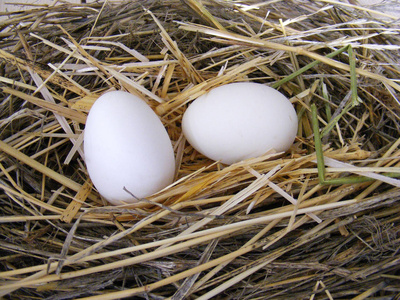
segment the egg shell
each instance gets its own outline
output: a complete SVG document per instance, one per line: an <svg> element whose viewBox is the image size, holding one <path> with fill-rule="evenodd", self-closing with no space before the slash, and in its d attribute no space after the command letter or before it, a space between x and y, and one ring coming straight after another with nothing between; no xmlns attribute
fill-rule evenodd
<svg viewBox="0 0 400 300"><path fill-rule="evenodd" d="M138 198L146 197L155 193L172 183L175 171L175 162L173 149L168 134L159 118L155 113L142 99L129 93L120 91L111 91L99 97L90 110L87 118L84 135L84 145L85 161L89 175L96 188L103 197L111 203L116 205L134 202L134 198L122 189L125 187Z"/></svg>
<svg viewBox="0 0 400 300"><path fill-rule="evenodd" d="M190 144L199 152L211 159L227 164L231 164L246 159L260 156L272 149L278 152L287 151L293 143L297 132L298 122L296 112L292 104L283 94L272 88L262 84L247 82L239 82L225 85L215 88L193 101L184 114L182 122L182 128L184 135Z"/></svg>

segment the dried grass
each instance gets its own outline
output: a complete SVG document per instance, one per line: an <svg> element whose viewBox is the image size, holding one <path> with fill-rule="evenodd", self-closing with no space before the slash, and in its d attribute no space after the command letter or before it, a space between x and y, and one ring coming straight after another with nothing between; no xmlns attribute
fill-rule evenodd
<svg viewBox="0 0 400 300"><path fill-rule="evenodd" d="M112 4L107 2L76 5L60 2L53 6L35 7L28 11L8 13L0 24L1 149L0 162L0 211L1 295L8 299L211 299L393 299L400 296L400 209L400 182L397 178L400 173L399 73L400 26L395 17L350 4L328 1L175 1L146 0ZM176 156L177 171L175 183L155 195L134 204L117 207L108 206L91 184L84 165L82 146L84 123L89 109L98 96L110 89L124 90L139 95L158 113L172 140ZM293 147L284 156L270 154L228 166L211 161L195 151L183 138L180 126L182 115L189 103L212 88L235 81L255 81L275 87L290 98L299 115L299 132Z"/></svg>

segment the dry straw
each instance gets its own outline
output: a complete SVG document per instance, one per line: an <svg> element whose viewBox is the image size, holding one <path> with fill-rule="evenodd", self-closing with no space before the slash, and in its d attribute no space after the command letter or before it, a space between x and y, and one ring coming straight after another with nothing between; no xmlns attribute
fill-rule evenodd
<svg viewBox="0 0 400 300"><path fill-rule="evenodd" d="M29 10L3 14L0 24L0 77L1 97L0 216L0 294L7 299L270 299L396 299L400 294L400 180L399 63L400 27L395 16L358 5L326 0L254 1L147 0L141 1L91 3L77 5L60 1L49 6L32 6ZM173 143L177 165L176 182L158 193L131 205L111 207L99 195L88 178L82 151L83 131L87 113L96 99L107 90L124 90L140 96L158 113ZM213 162L195 151L183 138L180 126L182 115L191 101L215 87L236 81L254 81L274 87L290 98L298 113L299 129L295 143L286 154L269 154L228 166Z"/></svg>

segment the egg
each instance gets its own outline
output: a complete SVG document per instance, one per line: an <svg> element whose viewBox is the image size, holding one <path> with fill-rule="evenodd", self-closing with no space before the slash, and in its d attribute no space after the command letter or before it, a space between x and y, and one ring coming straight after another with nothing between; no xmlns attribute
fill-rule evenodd
<svg viewBox="0 0 400 300"><path fill-rule="evenodd" d="M84 130L84 147L85 161L89 175L94 185L100 194L112 204L117 205L134 202L138 198L142 198L152 195L172 183L175 171L175 160L172 145L167 132L159 118L155 113L142 99L129 93L121 91L113 91L104 94L96 100L89 112ZM135 198L125 191L124 187L135 196Z"/></svg>
<svg viewBox="0 0 400 300"><path fill-rule="evenodd" d="M213 160L227 164L231 164L246 159L260 156L271 150L278 152L286 152L293 143L297 133L298 121L296 112L292 104L283 94L272 88L262 84L247 82L239 82L224 85L213 89L193 101L183 115L182 128L184 135L189 143L200 153Z"/></svg>

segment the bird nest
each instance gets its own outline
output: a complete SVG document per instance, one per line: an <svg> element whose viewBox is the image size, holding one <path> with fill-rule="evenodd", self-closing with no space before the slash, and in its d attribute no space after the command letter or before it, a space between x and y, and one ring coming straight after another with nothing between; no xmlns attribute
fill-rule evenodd
<svg viewBox="0 0 400 300"><path fill-rule="evenodd" d="M0 293L6 299L291 299L398 299L400 292L400 175L399 24L392 15L355 5L326 0L252 1L145 0L120 3L100 2L79 5L62 2L49 6L33 6L28 10L3 14L0 24L0 130L0 186L1 190ZM177 170L174 183L156 194L128 205L110 206L91 184L85 165L82 143L86 117L91 106L100 95L109 90L123 90L141 96L159 116L174 146ZM268 154L227 166L210 160L194 150L183 137L181 127L182 116L191 101L215 87L238 81L258 82L276 88L290 99L296 109L299 120L298 134L290 150L279 156Z"/></svg>

